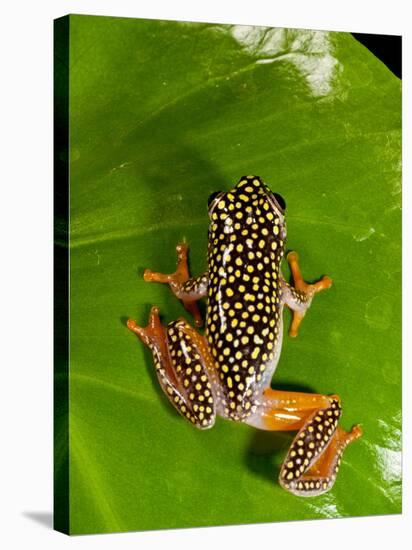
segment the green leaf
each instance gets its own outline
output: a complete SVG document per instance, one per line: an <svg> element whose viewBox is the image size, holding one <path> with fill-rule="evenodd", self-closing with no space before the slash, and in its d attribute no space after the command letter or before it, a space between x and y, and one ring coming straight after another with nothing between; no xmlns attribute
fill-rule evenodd
<svg viewBox="0 0 412 550"><path fill-rule="evenodd" d="M70 532L87 533L399 513L401 509L400 431L401 427L401 152L401 81L348 33L78 16L70 18L70 448ZM197 431L175 412L157 385L150 353L124 325L128 316L145 325L151 304L158 305L166 323L186 313L167 287L143 282L143 268L169 272L175 268L174 246L184 238L190 245L191 273L198 275L205 270L208 220L206 205L210 192L229 189L242 174L256 173L287 200L288 248L299 251L304 276L311 282L326 272L335 281L332 289L316 297L295 341L286 336L273 387L339 394L343 402L343 427L361 423L365 436L346 450L335 488L324 496L304 499L287 494L277 483L278 470L294 434L262 432L219 418L211 431Z"/></svg>

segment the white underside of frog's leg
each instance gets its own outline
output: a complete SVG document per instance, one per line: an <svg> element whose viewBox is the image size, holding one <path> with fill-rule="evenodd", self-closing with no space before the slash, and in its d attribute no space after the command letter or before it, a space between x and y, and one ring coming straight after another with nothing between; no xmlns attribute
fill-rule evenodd
<svg viewBox="0 0 412 550"><path fill-rule="evenodd" d="M296 289L292 286L287 283L283 278L280 279L281 285L283 302L292 310L299 313L303 316L306 312L306 310L310 307L313 297L313 293L307 293L300 291Z"/></svg>
<svg viewBox="0 0 412 550"><path fill-rule="evenodd" d="M171 282L170 286L173 292L178 299L190 301L196 301L206 296L208 288L208 272L198 277L191 278L184 282Z"/></svg>

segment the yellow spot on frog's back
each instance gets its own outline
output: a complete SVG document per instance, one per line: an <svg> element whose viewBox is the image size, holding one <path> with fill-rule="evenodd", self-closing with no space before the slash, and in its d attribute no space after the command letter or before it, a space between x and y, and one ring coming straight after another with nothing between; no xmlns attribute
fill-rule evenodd
<svg viewBox="0 0 412 550"><path fill-rule="evenodd" d="M242 200L246 202L249 201L249 197L246 195L243 194L239 195L239 198Z"/></svg>
<svg viewBox="0 0 412 550"><path fill-rule="evenodd" d="M222 199L218 204L218 208L221 209L223 209L225 207L225 203Z"/></svg>
<svg viewBox="0 0 412 550"><path fill-rule="evenodd" d="M260 349L257 347L255 347L251 355L252 359L256 359L258 356L260 352Z"/></svg>

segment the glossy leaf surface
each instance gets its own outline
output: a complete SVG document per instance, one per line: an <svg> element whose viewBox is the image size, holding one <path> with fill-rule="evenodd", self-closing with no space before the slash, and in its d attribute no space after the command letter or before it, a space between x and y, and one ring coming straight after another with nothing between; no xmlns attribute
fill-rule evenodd
<svg viewBox="0 0 412 550"><path fill-rule="evenodd" d="M87 533L399 513L401 504L400 437L401 408L400 339L401 292L400 81L348 33L338 33L79 16L70 16L70 134L71 230L70 464L71 532ZM192 274L201 274L206 267L207 198L213 191L229 189L242 174L258 174L287 201L288 248L299 251L304 275L310 281L327 272L334 280L332 289L316 298L295 341L286 337L273 387L340 394L343 402L343 427L362 424L365 436L346 451L334 490L323 496L305 500L286 493L277 483L278 470L294 434L267 433L219 419L212 430L201 432L184 421L169 404L157 384L150 354L124 324L128 316L145 325L151 304L158 305L166 323L186 313L166 286L144 283L141 272L146 267L171 273L175 264L174 246L183 239L189 242Z"/></svg>

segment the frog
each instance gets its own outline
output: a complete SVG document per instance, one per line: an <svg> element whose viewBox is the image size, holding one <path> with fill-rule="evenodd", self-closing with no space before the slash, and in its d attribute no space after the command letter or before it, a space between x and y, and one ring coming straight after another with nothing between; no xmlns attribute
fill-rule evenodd
<svg viewBox="0 0 412 550"><path fill-rule="evenodd" d="M208 201L209 228L208 233L207 272L197 277L190 277L188 261L188 245L184 242L177 244L177 266L175 272L167 274L146 269L143 275L144 281L166 283L194 319L195 328L183 316L165 326L161 323L158 307L152 306L147 327L139 326L135 320L129 318L127 325L151 350L159 384L176 411L195 427L204 430L213 427L217 416L233 422L244 423L260 430L296 432L280 469L278 479L281 487L295 496L318 496L330 490L335 482L345 447L363 434L360 425L355 425L348 433L339 424L343 409L339 395L272 389L271 382L280 358L283 338L283 310L286 305L292 313L289 335L296 338L302 321L316 294L330 288L332 281L326 274L315 283L306 283L301 272L298 254L291 250L286 256L292 279L291 284L283 277L281 266L286 251L286 203L281 194L273 192L260 176L243 176L228 192L213 192ZM197 301L206 297L205 329L203 335L199 330L203 323Z"/></svg>

